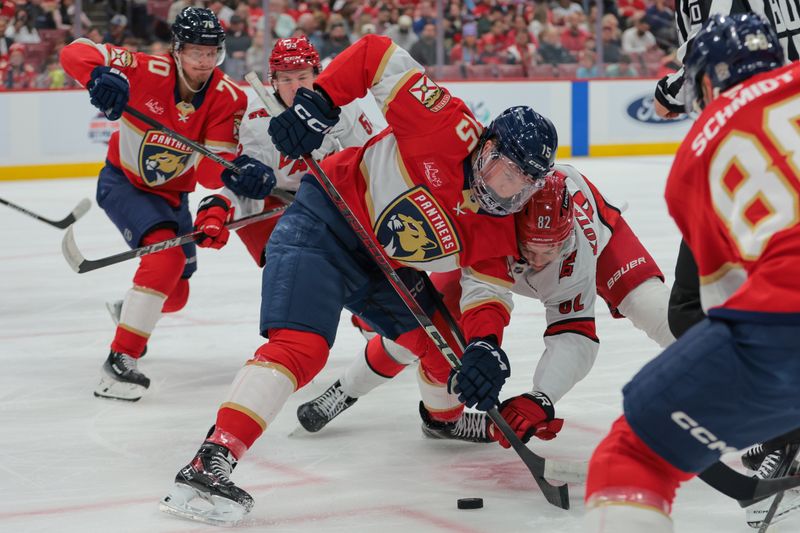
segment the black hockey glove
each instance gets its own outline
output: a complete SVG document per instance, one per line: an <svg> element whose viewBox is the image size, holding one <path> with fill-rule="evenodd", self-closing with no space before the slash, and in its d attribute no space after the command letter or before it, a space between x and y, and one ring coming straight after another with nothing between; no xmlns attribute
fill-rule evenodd
<svg viewBox="0 0 800 533"><path fill-rule="evenodd" d="M245 197L258 200L262 199L269 195L276 184L276 178L273 170L268 166L258 160L246 155L240 155L232 162L241 170L238 174L227 168L221 173L221 178L226 187L236 194Z"/></svg>
<svg viewBox="0 0 800 533"><path fill-rule="evenodd" d="M448 392L458 393L458 399L468 407L474 407L485 412L499 403L499 395L504 382L510 375L510 364L504 351L499 347L495 338L491 336L486 338L474 339L465 349L461 362L461 368L457 371L452 369L448 381Z"/></svg>
<svg viewBox="0 0 800 533"><path fill-rule="evenodd" d="M279 151L292 158L296 159L315 150L323 144L324 137L339 120L340 109L332 105L325 96L318 92L301 87L297 90L292 106L270 121L268 131L273 142Z"/></svg>
<svg viewBox="0 0 800 533"><path fill-rule="evenodd" d="M99 109L110 120L116 120L120 118L129 99L130 89L127 77L118 69L105 66L96 66L91 73L91 78L87 86L91 104Z"/></svg>

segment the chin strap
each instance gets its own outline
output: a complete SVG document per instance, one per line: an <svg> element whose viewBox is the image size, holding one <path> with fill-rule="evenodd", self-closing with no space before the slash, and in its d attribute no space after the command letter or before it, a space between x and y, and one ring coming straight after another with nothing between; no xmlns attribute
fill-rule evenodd
<svg viewBox="0 0 800 533"><path fill-rule="evenodd" d="M179 78L190 92L196 94L202 91L205 87L210 79L211 75L207 80L201 84L200 88L196 90L192 88L186 79L183 71L182 64L177 51L173 51L173 57L176 63Z"/></svg>

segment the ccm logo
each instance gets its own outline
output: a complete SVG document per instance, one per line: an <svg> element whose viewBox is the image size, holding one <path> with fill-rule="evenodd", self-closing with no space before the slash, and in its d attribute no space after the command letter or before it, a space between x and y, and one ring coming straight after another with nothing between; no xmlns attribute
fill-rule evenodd
<svg viewBox="0 0 800 533"><path fill-rule="evenodd" d="M646 264L646 260L644 257L640 257L640 258L633 260L628 263L624 265L619 269L608 279L607 283L607 287L610 289L618 280L632 269L642 264Z"/></svg>
<svg viewBox="0 0 800 533"><path fill-rule="evenodd" d="M683 411L676 411L671 414L671 418L680 428L689 432L691 436L712 451L717 451L722 454L736 451L738 449L728 446L726 442L719 439L711 432L707 429L701 426L693 419Z"/></svg>

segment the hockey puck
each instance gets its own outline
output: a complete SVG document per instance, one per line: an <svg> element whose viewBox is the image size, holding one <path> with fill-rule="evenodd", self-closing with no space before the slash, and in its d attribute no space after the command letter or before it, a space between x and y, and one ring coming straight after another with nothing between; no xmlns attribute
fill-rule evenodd
<svg viewBox="0 0 800 533"><path fill-rule="evenodd" d="M483 498L463 498L457 500L457 505L458 509L478 509L483 508Z"/></svg>

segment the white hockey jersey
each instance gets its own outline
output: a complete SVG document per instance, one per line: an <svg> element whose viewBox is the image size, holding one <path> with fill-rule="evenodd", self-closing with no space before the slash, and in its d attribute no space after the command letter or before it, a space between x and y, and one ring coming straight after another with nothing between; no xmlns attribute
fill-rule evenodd
<svg viewBox="0 0 800 533"><path fill-rule="evenodd" d="M513 293L537 299L545 305L547 326L544 334L545 350L533 378L533 390L544 392L555 403L590 371L600 344L595 330L594 305L597 293L596 286L597 259L611 238L612 232L600 216L594 194L584 177L572 166L556 164L555 171L566 176L567 188L573 198L575 215L571 240L564 248L559 260L553 261L538 273L521 260L509 259L511 273L514 279Z"/></svg>
<svg viewBox="0 0 800 533"><path fill-rule="evenodd" d="M272 142L268 132L268 128L271 118L261 102L256 96L248 101L248 106L239 129L239 153L253 157L273 169L277 182L276 187L287 191L297 191L301 178L310 170L302 159L291 159L279 152ZM380 130L370 121L358 102L353 102L342 107L339 121L325 138L321 147L312 153L315 160L320 161L325 157L347 147L358 147L363 145ZM237 218L261 212L264 204L264 200L255 200L239 196L224 187L223 194L230 199L236 207Z"/></svg>

